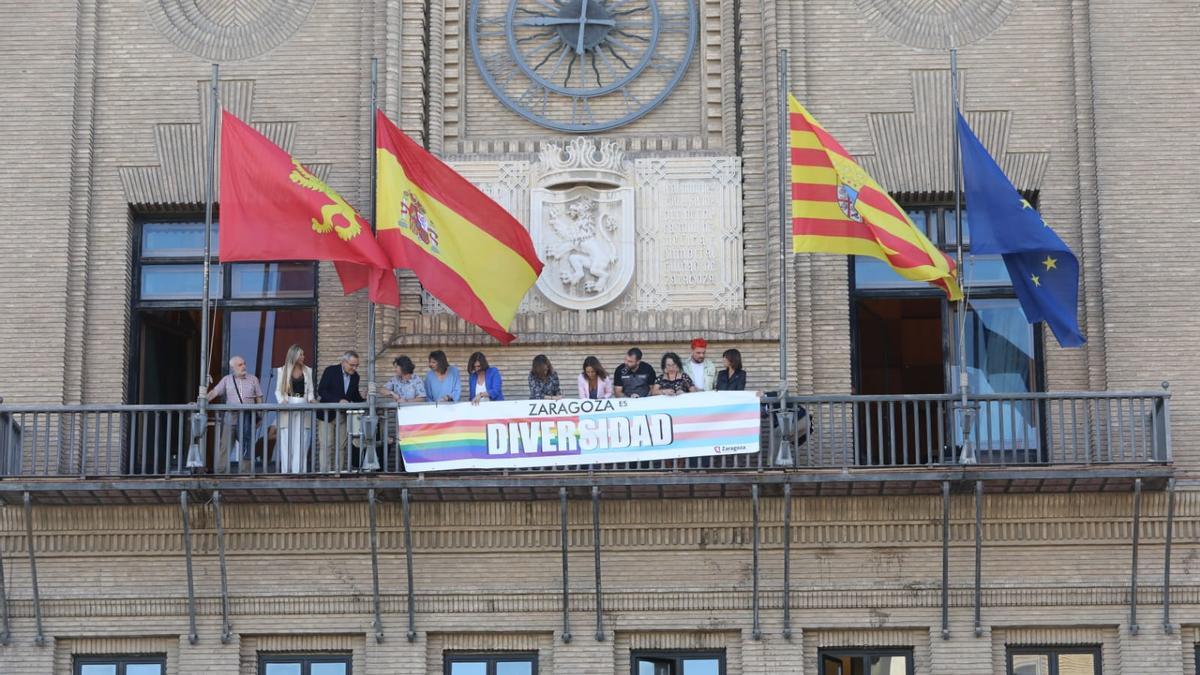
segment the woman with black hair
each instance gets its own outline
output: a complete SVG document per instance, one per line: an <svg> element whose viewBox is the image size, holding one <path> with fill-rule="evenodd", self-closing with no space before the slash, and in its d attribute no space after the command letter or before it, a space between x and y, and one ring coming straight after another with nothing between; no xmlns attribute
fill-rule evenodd
<svg viewBox="0 0 1200 675"><path fill-rule="evenodd" d="M738 349L727 349L722 356L723 367L717 374L715 390L720 391L744 391L746 383L746 373L742 367L742 358Z"/></svg>

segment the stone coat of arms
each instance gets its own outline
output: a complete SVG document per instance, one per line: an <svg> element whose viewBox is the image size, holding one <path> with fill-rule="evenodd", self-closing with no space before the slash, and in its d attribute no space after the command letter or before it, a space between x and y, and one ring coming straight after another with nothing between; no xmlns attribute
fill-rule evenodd
<svg viewBox="0 0 1200 675"><path fill-rule="evenodd" d="M531 198L530 224L532 237L538 253L546 265L537 283L538 289L552 302L567 309L596 309L613 302L626 290L634 276L636 243L634 193L630 178L631 168L623 160L623 153L614 143L578 137L565 147L549 144L542 150Z"/></svg>

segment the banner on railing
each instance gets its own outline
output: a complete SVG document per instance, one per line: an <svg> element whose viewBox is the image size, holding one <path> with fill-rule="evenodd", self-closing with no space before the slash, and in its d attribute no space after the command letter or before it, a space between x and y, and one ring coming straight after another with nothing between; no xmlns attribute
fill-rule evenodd
<svg viewBox="0 0 1200 675"><path fill-rule="evenodd" d="M603 464L751 453L759 451L760 408L757 396L751 392L701 392L675 396L660 396L634 399L511 401L403 407L399 413L398 436L406 471L415 472L489 468L513 468Z"/></svg>

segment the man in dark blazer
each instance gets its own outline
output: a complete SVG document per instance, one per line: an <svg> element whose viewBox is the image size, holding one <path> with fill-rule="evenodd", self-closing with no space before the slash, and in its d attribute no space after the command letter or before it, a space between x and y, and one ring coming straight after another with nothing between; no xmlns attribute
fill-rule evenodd
<svg viewBox="0 0 1200 675"><path fill-rule="evenodd" d="M349 350L342 354L339 364L329 366L323 371L316 393L320 403L331 403L365 402L359 390L359 376L357 372L359 357L355 351ZM350 465L343 455L347 447L348 431L347 417L344 413L329 411L318 412L318 431L317 472L331 472Z"/></svg>

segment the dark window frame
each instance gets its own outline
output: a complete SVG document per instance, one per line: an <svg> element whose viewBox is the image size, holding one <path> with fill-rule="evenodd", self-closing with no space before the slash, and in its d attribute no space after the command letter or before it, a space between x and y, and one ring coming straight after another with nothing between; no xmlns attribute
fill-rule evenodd
<svg viewBox="0 0 1200 675"><path fill-rule="evenodd" d="M109 655L99 654L77 654L72 656L72 675L81 675L83 666L88 665L115 665L117 675L125 675L127 666L132 665L154 664L159 666L161 675L166 674L166 654L153 654Z"/></svg>
<svg viewBox="0 0 1200 675"><path fill-rule="evenodd" d="M913 647L837 647L835 648L822 648L818 650L816 674L821 675L823 671L825 657L842 658L846 657L867 659L878 656L898 656L907 658L907 664L906 671L907 675L915 675L915 653ZM863 672L869 672L869 663L866 667Z"/></svg>
<svg viewBox="0 0 1200 675"><path fill-rule="evenodd" d="M653 659L674 662L672 675L683 675L682 662L686 660L710 660L714 659L718 661L718 675L726 675L726 650L722 649L698 650L631 650L630 655L631 675L638 675L639 659Z"/></svg>
<svg viewBox="0 0 1200 675"><path fill-rule="evenodd" d="M200 310L201 298L142 300L141 295L141 282L142 270L147 267L203 263L203 256L178 256L144 257L142 250L144 227L149 224L186 223L203 222L203 213L189 209L170 213L132 213L130 218L132 258L129 301L130 316L128 346L128 362L126 388L128 401L140 401L139 369L135 358L141 351L142 312L150 310ZM212 261L215 270L220 269L220 292L212 299L212 311L225 313L221 341L221 354L228 354L230 349L229 314L237 311L311 310L313 314L313 339L312 352L306 360L311 364L318 364L319 324L320 267L317 261L270 261L264 264L276 263L309 262L313 267L313 293L311 298L233 298L233 265L241 263L221 263L217 252L213 250ZM219 207L214 204L213 223L218 233L220 228ZM227 362L220 365L222 376L228 372Z"/></svg>
<svg viewBox="0 0 1200 675"><path fill-rule="evenodd" d="M259 652L257 656L258 664L256 672L260 675L265 675L267 666L274 664L280 665L285 664L298 663L301 667L301 675L310 675L311 665L315 663L343 663L346 667L345 675L352 675L353 669L353 654L349 652Z"/></svg>
<svg viewBox="0 0 1200 675"><path fill-rule="evenodd" d="M1049 675L1058 675L1059 671L1057 656L1075 654L1091 654L1094 658L1094 675L1102 675L1103 670L1101 645L1016 645L1006 644L1006 675L1013 675L1013 655L1049 655L1050 669Z"/></svg>
<svg viewBox="0 0 1200 675"><path fill-rule="evenodd" d="M532 675L538 675L539 670L538 651L467 651L445 650L443 654L443 675L451 675L451 667L456 663L478 662L484 661L487 675L495 675L497 663L515 663L532 662Z"/></svg>

